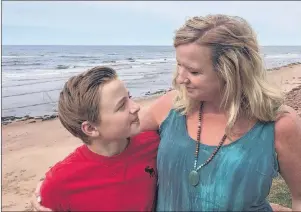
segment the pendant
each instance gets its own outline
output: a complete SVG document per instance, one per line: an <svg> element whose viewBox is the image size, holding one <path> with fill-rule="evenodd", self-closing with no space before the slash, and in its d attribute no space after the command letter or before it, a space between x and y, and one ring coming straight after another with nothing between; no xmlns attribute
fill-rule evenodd
<svg viewBox="0 0 301 212"><path fill-rule="evenodd" d="M197 186L199 182L199 175L197 171L193 170L192 170L189 175L189 183L193 186Z"/></svg>

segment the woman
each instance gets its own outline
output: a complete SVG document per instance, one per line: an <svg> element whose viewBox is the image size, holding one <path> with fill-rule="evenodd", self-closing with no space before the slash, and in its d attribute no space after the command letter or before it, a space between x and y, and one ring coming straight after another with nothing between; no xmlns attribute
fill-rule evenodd
<svg viewBox="0 0 301 212"><path fill-rule="evenodd" d="M269 193L273 178L279 171L289 187L292 195L292 204L293 210L301 210L301 167L299 162L301 158L301 134L300 119L294 110L283 105L283 98L280 91L270 86L267 82L264 68L255 34L249 25L241 18L222 15L209 16L203 17L195 17L189 20L176 33L174 43L178 68L173 81L176 90L160 98L149 110L147 123L142 122L146 129L156 129L160 127L160 141L157 162L159 186L157 204L157 211L215 211L219 210L228 211L271 211L272 209L266 199Z"/></svg>
<svg viewBox="0 0 301 212"><path fill-rule="evenodd" d="M283 105L283 96L280 91L268 84L265 74L266 73L255 34L246 21L241 18L222 15L211 15L204 17L195 17L188 20L176 33L174 41L178 66L173 81L175 90L170 92L156 100L153 105L142 113L140 118L142 130L160 130L161 139L157 156L158 184L157 211L231 211L235 210L244 211L271 211L272 209L266 199L270 191L272 180L279 172L287 183L291 193L293 210L301 210L301 167L299 162L301 158L301 128L300 119L292 108Z"/></svg>
<svg viewBox="0 0 301 212"><path fill-rule="evenodd" d="M138 116L139 106L131 100L123 82L118 79L116 73L113 69L105 67L95 67L82 74L69 78L59 96L58 109L59 118L63 126L73 135L85 143L49 170L41 188L41 204L56 211L117 211L121 210L132 211L151 211L154 207L157 181L156 168L156 159L159 137L155 131L146 132L138 134L140 125Z"/></svg>

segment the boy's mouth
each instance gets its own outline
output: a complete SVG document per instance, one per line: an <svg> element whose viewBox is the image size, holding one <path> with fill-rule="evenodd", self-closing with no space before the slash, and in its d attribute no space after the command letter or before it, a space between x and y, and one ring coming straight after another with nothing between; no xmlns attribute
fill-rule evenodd
<svg viewBox="0 0 301 212"><path fill-rule="evenodd" d="M138 123L139 121L139 117L136 118L136 119L131 122L135 123Z"/></svg>

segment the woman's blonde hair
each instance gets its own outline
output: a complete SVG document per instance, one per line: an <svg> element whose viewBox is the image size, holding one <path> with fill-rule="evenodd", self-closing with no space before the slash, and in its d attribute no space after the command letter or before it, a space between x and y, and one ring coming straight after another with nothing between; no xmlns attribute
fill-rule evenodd
<svg viewBox="0 0 301 212"><path fill-rule="evenodd" d="M266 75L266 70L259 51L259 47L255 33L247 22L243 18L224 15L209 15L204 17L194 17L190 19L179 29L176 32L174 40L174 48L184 44L195 43L204 46L210 47L212 54L212 61L214 69L217 73L220 80L224 82L223 97L221 106L228 112L228 119L226 131L229 135L233 126L239 116L242 116L264 122L275 121L284 100L284 96L280 89L272 86L267 82ZM176 84L177 72L176 70L173 80L173 85L177 93L174 104L175 109L179 110L184 115L188 113L192 108L193 102L186 96L182 86Z"/></svg>

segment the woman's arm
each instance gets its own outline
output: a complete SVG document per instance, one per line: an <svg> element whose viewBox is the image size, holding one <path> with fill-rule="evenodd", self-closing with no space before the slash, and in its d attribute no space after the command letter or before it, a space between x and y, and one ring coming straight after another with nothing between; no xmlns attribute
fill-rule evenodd
<svg viewBox="0 0 301 212"><path fill-rule="evenodd" d="M283 178L287 184L290 190L292 197L292 211L301 211L301 120L296 111L289 107L286 107L288 112L281 116L276 122L275 127L275 146L278 157L279 164L280 168L280 173Z"/></svg>
<svg viewBox="0 0 301 212"><path fill-rule="evenodd" d="M53 211L49 208L43 207L40 203L41 198L40 193L41 186L44 180L44 178L38 183L34 193L31 199L31 204L33 211L39 211L43 212L44 211L46 212Z"/></svg>
<svg viewBox="0 0 301 212"><path fill-rule="evenodd" d="M172 102L175 95L175 91L170 91L157 99L148 107L141 108L140 113L139 111L140 126L142 133L143 131L154 130L158 130L161 124L167 116L172 107Z"/></svg>

